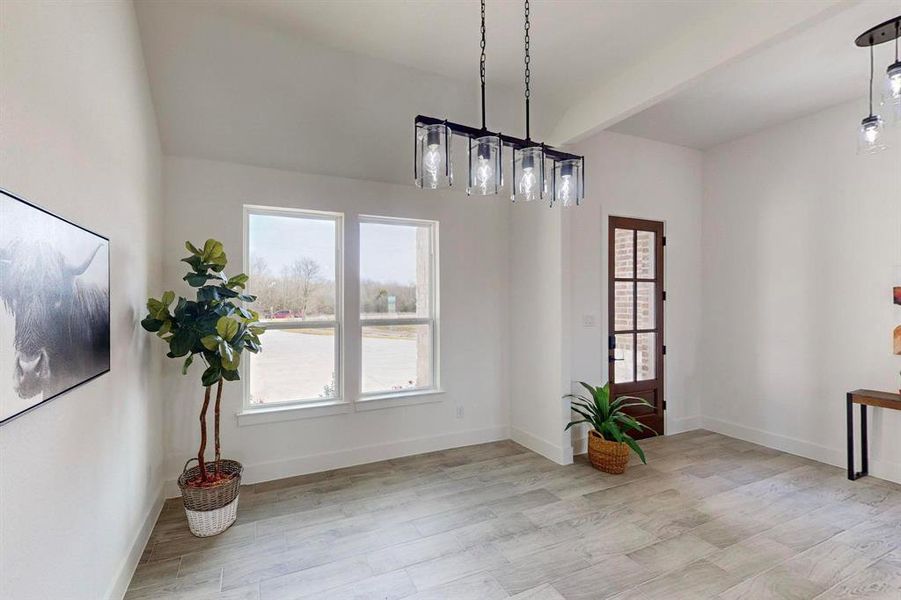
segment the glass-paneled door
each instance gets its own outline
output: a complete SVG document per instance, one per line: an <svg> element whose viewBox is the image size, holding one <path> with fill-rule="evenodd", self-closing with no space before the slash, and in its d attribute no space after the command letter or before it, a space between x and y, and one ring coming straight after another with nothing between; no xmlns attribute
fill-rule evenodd
<svg viewBox="0 0 901 600"><path fill-rule="evenodd" d="M636 396L646 399L654 407L629 410L631 414L659 434L663 434L664 410L663 388L664 335L663 302L665 295L663 288L663 250L665 242L662 222L620 217L609 217L608 265L609 377L612 398L624 395ZM647 432L633 437L647 437L654 434Z"/></svg>

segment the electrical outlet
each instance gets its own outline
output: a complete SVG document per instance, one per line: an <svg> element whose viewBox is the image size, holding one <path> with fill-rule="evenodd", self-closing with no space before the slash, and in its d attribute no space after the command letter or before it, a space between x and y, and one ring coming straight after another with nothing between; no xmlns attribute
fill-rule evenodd
<svg viewBox="0 0 901 600"><path fill-rule="evenodd" d="M596 324L595 316L592 314L585 314L582 318L584 328L585 327L594 327Z"/></svg>
<svg viewBox="0 0 901 600"><path fill-rule="evenodd" d="M462 406L457 406L456 409L456 418L461 420L464 416L464 407Z"/></svg>

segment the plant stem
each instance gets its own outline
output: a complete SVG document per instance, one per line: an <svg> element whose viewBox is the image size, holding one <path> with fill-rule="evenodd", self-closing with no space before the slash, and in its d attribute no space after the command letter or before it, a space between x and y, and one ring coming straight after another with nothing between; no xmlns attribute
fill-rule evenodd
<svg viewBox="0 0 901 600"><path fill-rule="evenodd" d="M198 454L198 462L200 470L200 476L201 482L206 482L207 478L206 467L204 458L207 436L206 415L210 399L211 391L211 386L206 386L204 400L200 416L201 436L201 441Z"/></svg>
<svg viewBox="0 0 901 600"><path fill-rule="evenodd" d="M222 379L219 379L217 389L214 413L214 426L215 448L215 472L217 479L220 474L220 407L223 387L223 383Z"/></svg>

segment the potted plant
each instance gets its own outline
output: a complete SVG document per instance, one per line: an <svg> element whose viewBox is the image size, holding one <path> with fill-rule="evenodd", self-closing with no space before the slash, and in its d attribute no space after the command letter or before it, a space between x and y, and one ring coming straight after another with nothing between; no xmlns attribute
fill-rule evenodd
<svg viewBox="0 0 901 600"><path fill-rule="evenodd" d="M195 358L199 357L205 367L201 377L204 393L200 417L200 444L197 456L188 461L178 481L182 494L191 532L200 537L215 535L227 529L236 520L242 466L238 461L222 459L220 453L220 410L223 382L238 380L240 359L244 350L255 353L261 350L259 336L265 332L259 325L259 314L240 304L253 302L256 298L243 292L249 277L242 273L229 278L223 273L228 260L220 242L209 238L200 250L188 241L185 246L191 255L181 260L189 265L190 270L183 278L191 287L197 288L195 301L180 296L176 303L174 291L165 291L159 299L149 298L147 302L148 314L141 322L142 328L154 333L169 345L168 358L183 359L182 374L186 375ZM207 428L206 419L214 384L216 388L214 411L214 432L215 458L212 464L206 461ZM199 464L189 469L188 465L194 460Z"/></svg>
<svg viewBox="0 0 901 600"><path fill-rule="evenodd" d="M643 463L647 464L644 453L634 438L628 435L627 431L653 430L624 412L626 408L640 406L653 407L650 403L640 397L622 396L611 402L609 392L609 383L597 388L581 381L580 383L590 394L590 398L582 395L570 394L563 397L572 399L571 409L583 418L571 422L566 426L565 431L580 423L590 423L588 443L588 455L590 463L596 468L606 473L619 474L625 472L628 461L630 447L637 454Z"/></svg>

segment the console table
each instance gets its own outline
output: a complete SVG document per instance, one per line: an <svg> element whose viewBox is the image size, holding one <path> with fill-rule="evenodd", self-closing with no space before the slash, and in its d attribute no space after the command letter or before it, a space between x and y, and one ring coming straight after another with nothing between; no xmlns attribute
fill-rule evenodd
<svg viewBox="0 0 901 600"><path fill-rule="evenodd" d="M853 481L860 477L868 475L868 449L867 426L867 406L877 407L897 410L901 410L901 394L860 389L847 393L847 432L848 478ZM854 450L853 404L860 404L861 466L861 471L855 473Z"/></svg>

